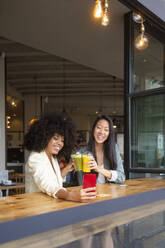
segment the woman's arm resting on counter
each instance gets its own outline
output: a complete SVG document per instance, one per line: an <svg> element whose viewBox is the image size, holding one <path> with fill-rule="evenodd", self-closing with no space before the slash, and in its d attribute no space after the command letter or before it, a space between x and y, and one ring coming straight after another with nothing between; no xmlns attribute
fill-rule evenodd
<svg viewBox="0 0 165 248"><path fill-rule="evenodd" d="M59 198L71 201L82 202L87 202L96 198L96 193L97 195L96 188L94 187L92 188L80 189L78 190L70 191L66 189L61 189L57 192L55 196Z"/></svg>
<svg viewBox="0 0 165 248"><path fill-rule="evenodd" d="M112 178L112 171L110 170L108 170L98 166L97 168L97 172L101 174L107 178L110 179Z"/></svg>

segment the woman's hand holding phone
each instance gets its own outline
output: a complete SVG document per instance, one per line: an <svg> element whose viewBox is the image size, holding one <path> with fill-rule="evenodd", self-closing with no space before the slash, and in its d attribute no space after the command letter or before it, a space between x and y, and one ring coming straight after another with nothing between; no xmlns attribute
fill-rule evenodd
<svg viewBox="0 0 165 248"><path fill-rule="evenodd" d="M96 190L96 174L84 174L83 181L83 189L80 190L80 196L81 202L87 202L96 198L97 193Z"/></svg>
<svg viewBox="0 0 165 248"><path fill-rule="evenodd" d="M96 187L92 187L88 188L82 189L80 191L80 201L83 202L88 202L95 199L97 194L96 189Z"/></svg>
<svg viewBox="0 0 165 248"><path fill-rule="evenodd" d="M76 201L84 203L89 202L95 199L97 195L96 186L96 174L84 174L83 184L83 188L81 189L77 189L72 191L66 190L65 192L65 196L58 196L57 194L57 197L66 199L67 200ZM64 193L64 190L63 191Z"/></svg>

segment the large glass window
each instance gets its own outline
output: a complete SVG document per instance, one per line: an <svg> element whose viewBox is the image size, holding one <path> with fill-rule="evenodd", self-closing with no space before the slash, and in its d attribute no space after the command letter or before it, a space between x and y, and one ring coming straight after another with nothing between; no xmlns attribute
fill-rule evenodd
<svg viewBox="0 0 165 248"><path fill-rule="evenodd" d="M132 150L132 168L165 168L164 150L165 146L165 113L164 109L165 103L165 94L155 95L151 96L139 97L135 98L132 103L132 145L131 143Z"/></svg>
<svg viewBox="0 0 165 248"><path fill-rule="evenodd" d="M126 98L126 129L125 134L126 138L125 147L125 163L129 165L126 172L128 177L135 177L151 175L151 173L155 175L159 173L164 173L165 169L165 92L165 51L164 47L165 43L165 35L162 29L160 29L158 25L153 24L146 19L144 20L145 30L145 34L148 38L149 41L148 46L144 49L138 50L135 46L136 38L140 33L139 29L141 24L134 21L131 14L126 16L125 21L125 26L128 32L127 43L125 47L127 52L129 55L127 62L127 66L125 68L127 73L125 78L127 95Z"/></svg>
<svg viewBox="0 0 165 248"><path fill-rule="evenodd" d="M146 34L147 38L148 36L149 43L148 47L142 51L138 50L135 47L134 52L134 67L133 86L133 92L137 92L152 89L159 88L164 86L164 44L163 44L153 37L147 33ZM138 24L134 24L134 34L135 40L139 33L139 26L136 25Z"/></svg>

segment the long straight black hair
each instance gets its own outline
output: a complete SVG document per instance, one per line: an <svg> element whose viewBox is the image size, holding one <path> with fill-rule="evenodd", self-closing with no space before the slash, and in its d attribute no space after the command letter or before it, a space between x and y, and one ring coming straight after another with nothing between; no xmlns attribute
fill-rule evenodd
<svg viewBox="0 0 165 248"><path fill-rule="evenodd" d="M96 119L93 125L91 132L91 134L88 145L88 150L91 151L94 156L97 162L97 159L95 149L95 144L94 131L97 123L101 120L106 120L109 124L109 135L107 139L104 143L103 146L104 152L104 156L109 162L109 169L115 170L117 167L116 157L115 140L115 135L113 125L112 119L107 116L102 114L100 114Z"/></svg>

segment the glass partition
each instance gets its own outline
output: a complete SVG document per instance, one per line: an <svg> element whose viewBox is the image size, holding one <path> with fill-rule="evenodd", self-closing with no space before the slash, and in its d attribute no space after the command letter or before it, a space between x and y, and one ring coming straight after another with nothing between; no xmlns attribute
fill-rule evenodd
<svg viewBox="0 0 165 248"><path fill-rule="evenodd" d="M144 33L148 38L148 46L140 50L135 47L135 42L137 42L137 36L139 36L141 24L136 22L133 18L132 13L125 16L125 32L127 31L125 38L125 93L126 91L125 100L125 121L126 119L125 128L125 142L124 146L125 156L125 165L127 178L145 177L153 175L165 175L165 106L165 48L164 50L165 42L165 32L156 24L146 18L144 19L145 33Z"/></svg>
<svg viewBox="0 0 165 248"><path fill-rule="evenodd" d="M165 145L165 113L164 109L165 103L165 97L164 93L159 95L155 95L143 97L138 97L132 100L132 140L131 144L132 160L132 168L165 168L165 161L164 157Z"/></svg>
<svg viewBox="0 0 165 248"><path fill-rule="evenodd" d="M148 47L142 51L143 50L138 50L134 47L134 67L133 84L132 91L134 92L138 92L151 89L159 88L164 86L164 45L152 36L147 33L146 34L147 38L148 36L149 43ZM135 40L139 33L137 25L137 24L134 24L134 34Z"/></svg>

